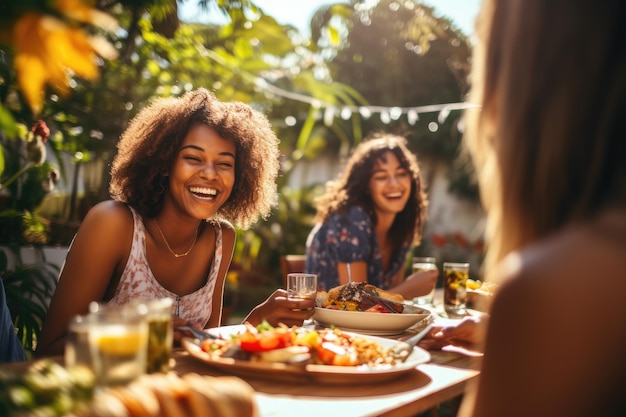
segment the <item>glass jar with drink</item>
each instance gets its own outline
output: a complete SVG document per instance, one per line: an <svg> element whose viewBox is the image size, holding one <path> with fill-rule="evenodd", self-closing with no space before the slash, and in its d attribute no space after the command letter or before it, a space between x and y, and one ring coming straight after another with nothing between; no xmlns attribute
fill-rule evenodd
<svg viewBox="0 0 626 417"><path fill-rule="evenodd" d="M412 268L412 274L418 273L424 271L438 270L436 263L436 258L432 257L413 257ZM436 285L436 281L430 292L422 296L414 297L413 301L415 305L432 305L433 303Z"/></svg>
<svg viewBox="0 0 626 417"><path fill-rule="evenodd" d="M466 314L466 304L467 300L466 287L467 280L469 277L469 263L444 262L443 266L444 274L444 308L447 314L451 316L461 316Z"/></svg>

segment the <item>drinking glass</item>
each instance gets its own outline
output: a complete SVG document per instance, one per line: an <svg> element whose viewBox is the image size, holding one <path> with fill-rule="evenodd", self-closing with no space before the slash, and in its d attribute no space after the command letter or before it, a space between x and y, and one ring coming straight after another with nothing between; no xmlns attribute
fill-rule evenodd
<svg viewBox="0 0 626 417"><path fill-rule="evenodd" d="M297 273L291 273L287 275L287 287L288 299L295 300L313 300L313 306L317 292L317 274Z"/></svg>
<svg viewBox="0 0 626 417"><path fill-rule="evenodd" d="M92 358L93 369L98 387L103 387L126 384L145 373L146 367L148 332L148 323L146 315L127 307L123 307L118 309L108 308L93 314L89 324L89 337L90 351Z"/></svg>
<svg viewBox="0 0 626 417"><path fill-rule="evenodd" d="M413 274L423 271L438 270L436 263L436 258L432 257L413 257L412 268ZM416 297L413 300L414 304L419 305L432 305L433 303L436 285L436 281L428 294L422 296Z"/></svg>
<svg viewBox="0 0 626 417"><path fill-rule="evenodd" d="M83 366L91 370L92 368L92 363L89 339L90 315L76 315L71 318L68 327L68 331L65 343L65 366L69 368L77 366Z"/></svg>
<svg viewBox="0 0 626 417"><path fill-rule="evenodd" d="M64 358L66 367L70 368L76 366L84 366L93 371L93 361L89 336L89 332L93 322L97 317L97 313L100 313L106 309L110 308L106 302L90 302L88 314L82 315L76 315L70 318L67 335L65 343Z"/></svg>
<svg viewBox="0 0 626 417"><path fill-rule="evenodd" d="M162 298L143 302L147 308L148 334L146 373L160 372L165 373L169 371L170 367L170 361L173 343L173 312L172 312L174 300L171 298Z"/></svg>
<svg viewBox="0 0 626 417"><path fill-rule="evenodd" d="M444 308L447 313L453 315L465 315L467 298L466 291L466 283L469 276L469 263L444 262L443 266L444 276Z"/></svg>

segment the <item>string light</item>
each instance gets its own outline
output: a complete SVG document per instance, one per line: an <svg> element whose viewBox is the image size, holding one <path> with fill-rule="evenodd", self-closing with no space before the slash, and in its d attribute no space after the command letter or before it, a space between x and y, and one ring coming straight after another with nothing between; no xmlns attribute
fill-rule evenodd
<svg viewBox="0 0 626 417"><path fill-rule="evenodd" d="M446 107L447 108L444 108L439 112L438 119L439 124L443 124L449 115L450 111L450 109Z"/></svg>
<svg viewBox="0 0 626 417"><path fill-rule="evenodd" d="M359 107L359 113L364 119L368 119L370 118L372 114L371 110L367 107Z"/></svg>
<svg viewBox="0 0 626 417"><path fill-rule="evenodd" d="M389 124L391 122L391 118L388 110L386 109L384 109L380 111L380 118L381 122L385 124Z"/></svg>
<svg viewBox="0 0 626 417"><path fill-rule="evenodd" d="M332 125L334 117L335 109L335 107L326 107L324 114L324 124L329 127Z"/></svg>
<svg viewBox="0 0 626 417"><path fill-rule="evenodd" d="M256 78L255 85L259 88L271 94L296 101L309 104L315 109L319 109L323 111L323 121L326 126L331 126L336 115L338 115L344 120L350 119L353 115L358 113L363 119L369 119L373 114L378 113L380 118L383 123L388 124L393 120L399 120L402 116L406 114L408 123L414 125L420 119L419 114L438 112L438 123L443 124L448 117L451 111L461 110L480 107L475 104L464 102L437 104L421 106L404 107L392 106L359 106L343 105L339 106L302 94L289 91L275 86L260 78ZM435 126L429 126L430 131L435 131L439 128L435 122Z"/></svg>
<svg viewBox="0 0 626 417"><path fill-rule="evenodd" d="M389 115L392 120L398 120L402 115L402 109L398 107L393 107L389 109Z"/></svg>

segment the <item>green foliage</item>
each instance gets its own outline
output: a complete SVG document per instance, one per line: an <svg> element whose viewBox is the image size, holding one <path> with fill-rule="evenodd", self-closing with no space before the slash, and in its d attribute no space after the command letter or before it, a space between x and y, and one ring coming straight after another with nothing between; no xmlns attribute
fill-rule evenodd
<svg viewBox="0 0 626 417"><path fill-rule="evenodd" d="M0 167L0 243L47 243L47 227L45 223L34 211L54 186L59 174L55 166L47 161L41 162L45 157L45 149L42 141L33 140L33 132L28 132L24 125L16 123L15 128L17 135L13 137L7 137L0 129L0 152L2 163Z"/></svg>
<svg viewBox="0 0 626 417"><path fill-rule="evenodd" d="M423 114L414 126L400 120L387 125L377 120L354 115L350 120L324 120L319 107L273 94L272 86L338 107L366 105L407 106L460 101L467 91L466 78L469 59L469 41L447 20L432 17L432 10L416 1L414 9L390 9L390 0L383 0L371 11L365 11L357 0L350 4L331 4L320 9L311 22L312 40L303 40L294 36L294 28L281 25L248 0L194 0L207 12L228 16L231 22L223 26L192 24L181 24L173 13L175 0L119 0L107 3L107 11L116 17L123 29L109 36L119 53L119 60L102 62L100 80L94 83L74 78L71 95L63 97L47 94L41 117L48 121L53 132L59 132L58 140L50 140L56 153L70 153L76 165L91 160L104 160L101 182L95 190L92 203L108 198L108 171L118 138L137 111L157 96L176 96L200 86L210 89L222 100L238 100L249 104L268 115L281 142L283 172L279 181L278 207L269 219L258 222L252 230L239 232L233 269L242 267L263 275L264 282L274 285L279 274L278 257L286 253L301 253L314 216L313 198L320 190L316 187L291 189L289 179L300 161L312 161L324 154L344 155L372 130L389 130L407 134L415 151L451 161L456 157L461 136L457 128L458 114L451 114L441 122L435 114ZM31 116L23 104L11 68L11 55L9 50L4 60L0 61L0 127L8 137L13 135L11 128L16 121L31 123ZM66 220L80 220L83 213L71 209L74 217ZM435 121L440 129L433 133L426 126ZM369 13L370 25L360 24L365 13ZM65 168L60 166L61 174L66 177ZM464 185L464 175L456 183Z"/></svg>
<svg viewBox="0 0 626 417"><path fill-rule="evenodd" d="M391 7L392 0L381 0L373 9L354 13L348 25L350 29L345 41L330 64L334 80L347 82L361 93L369 103L384 106L408 107L461 101L469 88L465 80L468 74L471 51L468 39L446 19L433 17L433 9L418 2L408 2L398 7ZM373 117L364 122L364 131L391 130L408 135L415 151L442 156L450 161L456 152L460 135L452 135L458 117L451 115L443 122L437 119L437 113L421 114L416 126L412 126L402 119L386 124ZM429 131L428 126L432 121L440 125L436 132Z"/></svg>
<svg viewBox="0 0 626 417"><path fill-rule="evenodd" d="M366 102L376 106L405 108L463 101L469 89L468 81L471 53L470 41L449 19L434 17L434 9L417 0L401 3L391 0L382 0L370 9L363 7L358 0L353 0L351 14L342 13L334 16L330 14L331 5L319 10L312 23L329 24L340 15L341 24L334 23L339 29L343 26L345 35L335 48L331 48L320 35L317 40L330 58L328 65L333 79L349 85L360 93ZM451 191L465 198L476 199L478 194L476 184L472 182L473 170L471 164L455 162L459 154L462 133L459 128L461 113L457 111L419 114L419 120L413 124L403 117L385 122L375 115L367 118L355 114L350 120L334 122L328 145L336 151L354 146L364 136L373 131L385 131L398 133L408 138L410 147L422 158L441 160L454 167L450 172L452 186ZM358 130L353 126L358 123L363 131L357 135L350 135Z"/></svg>
<svg viewBox="0 0 626 417"><path fill-rule="evenodd" d="M46 262L24 264L21 258L19 246L4 246L0 251L0 275L5 287L7 302L19 338L27 353L32 353L36 347L36 341L40 333L42 323L46 315L48 305L56 287L56 281L59 269L56 265ZM16 261L16 267L8 269L8 252Z"/></svg>

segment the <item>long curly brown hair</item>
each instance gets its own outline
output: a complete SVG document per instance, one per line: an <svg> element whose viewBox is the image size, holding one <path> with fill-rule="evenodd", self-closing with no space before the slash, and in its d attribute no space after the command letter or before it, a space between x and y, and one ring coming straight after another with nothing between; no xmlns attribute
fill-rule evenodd
<svg viewBox="0 0 626 417"><path fill-rule="evenodd" d="M195 124L204 124L216 130L220 136L233 142L236 146L235 181L230 197L218 211L215 216L228 221L245 230L260 217L267 218L276 201L276 179L280 166L278 145L279 141L265 115L240 102L222 102L206 89L200 88L177 98L158 98L149 106L141 110L129 124L118 144L118 152L112 164L111 179L109 190L112 198L126 203L133 207L143 216L150 218L156 216L162 208L164 192L169 183L163 173L168 171L190 127Z"/></svg>
<svg viewBox="0 0 626 417"><path fill-rule="evenodd" d="M417 157L406 147L406 139L400 136L376 132L355 148L343 171L336 180L327 182L326 192L315 200L317 210L315 221L322 222L326 220L334 213L346 213L350 207L359 206L366 210L376 225L377 219L374 208L374 204L369 191L369 182L377 161L383 159L384 154L389 151L395 154L402 167L409 171L412 178L410 196L405 207L396 217L389 232L389 236L396 248L409 241L416 245L420 242L426 215L428 200L423 188Z"/></svg>

